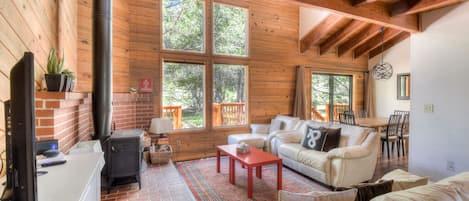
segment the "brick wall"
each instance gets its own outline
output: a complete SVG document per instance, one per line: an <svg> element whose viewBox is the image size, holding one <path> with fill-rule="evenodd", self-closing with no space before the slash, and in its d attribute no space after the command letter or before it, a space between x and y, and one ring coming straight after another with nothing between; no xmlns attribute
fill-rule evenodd
<svg viewBox="0 0 469 201"><path fill-rule="evenodd" d="M55 139L59 141L59 147L61 151L66 152L75 144L80 141L91 139L93 133L91 93L68 93L46 92L36 92L36 135L39 141ZM139 94L115 93L113 96L113 125L117 130L122 129L137 128L148 129L150 120L153 116L153 104L151 94Z"/></svg>

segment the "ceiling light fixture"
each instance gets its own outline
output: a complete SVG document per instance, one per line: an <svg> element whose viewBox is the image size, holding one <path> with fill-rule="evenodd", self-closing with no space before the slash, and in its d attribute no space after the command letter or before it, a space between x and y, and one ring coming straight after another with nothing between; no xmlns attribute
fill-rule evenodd
<svg viewBox="0 0 469 201"><path fill-rule="evenodd" d="M391 78L393 74L393 70L392 65L386 62L385 64L384 59L384 33L385 27L381 28L382 43L381 48L381 62L373 67L372 72L373 78L376 80L387 80Z"/></svg>

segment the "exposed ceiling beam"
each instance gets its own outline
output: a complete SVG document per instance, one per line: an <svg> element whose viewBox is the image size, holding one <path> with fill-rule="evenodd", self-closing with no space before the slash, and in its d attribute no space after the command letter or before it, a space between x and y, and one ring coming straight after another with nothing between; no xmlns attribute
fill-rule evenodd
<svg viewBox="0 0 469 201"><path fill-rule="evenodd" d="M402 32L384 44L384 51L388 50L389 49L399 43L410 37L410 33L404 32ZM369 52L369 58L372 58L382 53L383 52L383 48L380 46L379 46Z"/></svg>
<svg viewBox="0 0 469 201"><path fill-rule="evenodd" d="M320 51L319 51L321 55L326 53L337 46L343 43L364 29L368 24L364 22L356 20L353 20L344 27L338 31L336 32L320 45Z"/></svg>
<svg viewBox="0 0 469 201"><path fill-rule="evenodd" d="M413 33L419 32L419 23L417 14L409 15L404 15L395 17L391 17L387 8L387 7L382 4L366 4L362 6L356 7L350 4L349 0L294 0L294 1L302 3L307 6L309 6L326 9L332 12L351 18L367 22L373 23L392 28Z"/></svg>
<svg viewBox="0 0 469 201"><path fill-rule="evenodd" d="M314 46L327 34L339 23L346 18L343 17L338 15L332 14L328 16L322 21L307 33L300 41L300 52L302 53Z"/></svg>
<svg viewBox="0 0 469 201"><path fill-rule="evenodd" d="M412 15L418 13L436 9L444 7L463 2L464 0L400 0L390 6L390 10L391 16L408 15Z"/></svg>
<svg viewBox="0 0 469 201"><path fill-rule="evenodd" d="M369 24L367 28L366 28L355 36L338 47L337 53L339 57L343 56L343 55L359 46L363 44L370 39L374 37L378 34L380 33L382 27L378 25L370 24Z"/></svg>
<svg viewBox="0 0 469 201"><path fill-rule="evenodd" d="M383 41L383 37L380 33L372 38L365 43L357 47L354 51L354 58L358 58L369 52L384 43L390 40L395 37L403 31L401 31L387 28L384 32L384 39Z"/></svg>
<svg viewBox="0 0 469 201"><path fill-rule="evenodd" d="M372 3L378 1L376 0L351 0L351 4L354 6L360 6L368 3Z"/></svg>

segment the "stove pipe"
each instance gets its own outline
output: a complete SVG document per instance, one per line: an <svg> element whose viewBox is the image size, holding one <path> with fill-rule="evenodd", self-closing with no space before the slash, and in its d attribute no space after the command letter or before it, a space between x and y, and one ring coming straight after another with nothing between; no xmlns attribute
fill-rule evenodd
<svg viewBox="0 0 469 201"><path fill-rule="evenodd" d="M92 73L93 77L92 82L93 83L92 96L93 121L95 133L92 139L99 140L103 143L111 134L112 106L112 18L111 20L112 12L112 0L93 0L93 23L92 27L93 39Z"/></svg>

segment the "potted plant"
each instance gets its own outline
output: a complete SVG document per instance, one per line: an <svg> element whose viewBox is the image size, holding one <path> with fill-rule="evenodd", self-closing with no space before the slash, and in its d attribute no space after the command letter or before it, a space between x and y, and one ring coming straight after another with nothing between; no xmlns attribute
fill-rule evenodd
<svg viewBox="0 0 469 201"><path fill-rule="evenodd" d="M75 84L75 80L76 78L75 73L69 70L70 69L65 69L62 74L66 75L65 76L65 80L64 91L68 92L72 92L74 88Z"/></svg>
<svg viewBox="0 0 469 201"><path fill-rule="evenodd" d="M55 49L51 49L51 50L48 57L47 70L47 74L45 74L45 78L47 86L48 91L53 91L57 92L62 90L63 89L64 81L64 74L62 74L64 62L64 56L62 53L62 59L61 59L57 57L57 53Z"/></svg>

